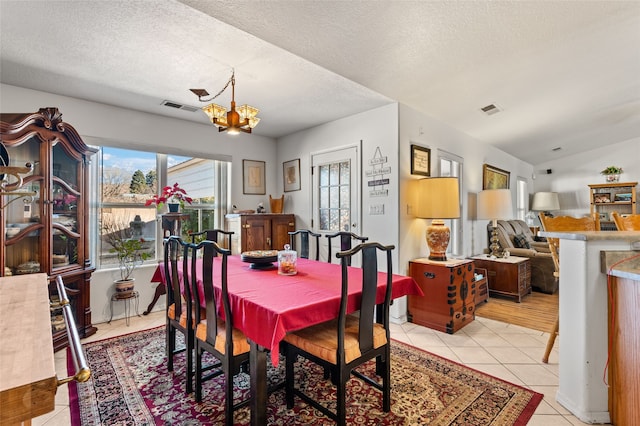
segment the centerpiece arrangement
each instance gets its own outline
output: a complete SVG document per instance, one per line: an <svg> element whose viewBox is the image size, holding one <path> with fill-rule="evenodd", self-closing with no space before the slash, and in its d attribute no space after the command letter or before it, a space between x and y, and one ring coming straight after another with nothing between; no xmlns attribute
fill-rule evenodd
<svg viewBox="0 0 640 426"><path fill-rule="evenodd" d="M146 201L145 206L155 204L159 211L166 202L169 208L169 212L178 212L180 208L184 208L185 202L192 205L193 199L187 195L187 193L177 182L170 186L165 186L160 195L155 195L150 199Z"/></svg>
<svg viewBox="0 0 640 426"><path fill-rule="evenodd" d="M619 180L620 174L622 174L624 170L620 167L614 166L610 166L599 172L606 177L605 178L605 179L607 183L611 183L618 182Z"/></svg>

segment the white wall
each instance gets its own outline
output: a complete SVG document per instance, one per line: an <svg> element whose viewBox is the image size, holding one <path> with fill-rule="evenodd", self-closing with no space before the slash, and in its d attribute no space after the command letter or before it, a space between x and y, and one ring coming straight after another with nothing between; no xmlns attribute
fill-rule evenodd
<svg viewBox="0 0 640 426"><path fill-rule="evenodd" d="M341 119L283 137L278 140L278 170L279 190L273 196L280 196L283 192L282 163L300 157L301 181L301 190L285 193L284 211L296 213L296 228L311 228L311 172L310 167L311 155L335 148L356 145L362 141L362 151L361 155L363 167L361 171L362 193L362 219L360 228L356 233L368 236L371 241L376 241L386 244L398 244L398 197L399 177L397 139L398 115L397 104L392 104L372 110ZM391 174L383 176L390 179L390 184L385 187L388 191L388 197L370 197L367 182L366 171L370 169L369 162L374 156L377 148L387 158L386 166L391 168ZM385 204L384 215L369 215L370 204ZM396 258L393 265L397 264Z"/></svg>
<svg viewBox="0 0 640 426"><path fill-rule="evenodd" d="M572 156L536 165L535 170L534 191L550 191L559 193L560 211L553 213L557 215L568 215L580 217L590 213L589 184L596 184L605 183L604 176L598 173L610 165L622 167L623 173L620 177L620 182L637 182L640 178L640 137L629 140ZM551 169L551 174L546 173L547 169Z"/></svg>
<svg viewBox="0 0 640 426"><path fill-rule="evenodd" d="M214 126L175 119L39 91L0 84L0 113L16 113L35 112L44 107L57 107L62 114L64 121L73 126L88 144L107 145L135 149L155 151L167 150L173 153L205 157L216 155L230 156L232 160L232 191L229 201L242 209L255 209L259 201L268 206L268 194L282 191L282 178L276 181L276 143L273 139L256 135L244 135L230 136L225 133L220 134ZM112 291L113 269L93 273L91 285L92 322L97 323L109 320L109 298ZM266 195L242 195L242 159L266 161ZM153 273L153 268L147 267L136 271L137 284L136 288L140 293L141 313L151 300L156 284L150 285L149 279ZM116 318L123 315L122 302L116 304ZM161 298L154 310L162 309L165 298Z"/></svg>
<svg viewBox="0 0 640 426"><path fill-rule="evenodd" d="M410 174L410 145L414 143L431 149L431 176L438 176L438 148L463 158L463 173L461 185L463 229L463 256L468 256L482 252L487 246L486 220L475 221L475 195L482 190L482 182L483 164L485 163L510 172L510 187L513 193L514 213L516 200L515 191L517 177L528 178L532 190L531 178L534 167L492 146L476 140L465 134L423 114L405 105L400 105L399 149L401 189L400 194L400 245L399 273L405 273L410 259L428 256L425 235L426 227L429 220L416 218L409 213L411 181L424 177Z"/></svg>

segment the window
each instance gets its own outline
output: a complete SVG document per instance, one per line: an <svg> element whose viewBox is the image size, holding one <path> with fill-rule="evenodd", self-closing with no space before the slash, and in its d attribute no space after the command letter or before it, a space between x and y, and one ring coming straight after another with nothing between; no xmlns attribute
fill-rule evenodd
<svg viewBox="0 0 640 426"><path fill-rule="evenodd" d="M529 197L527 180L518 176L516 186L516 218L523 221L527 219L528 205L528 201Z"/></svg>
<svg viewBox="0 0 640 426"><path fill-rule="evenodd" d="M439 177L457 177L459 180L459 196L462 197L462 181L463 159L455 155L438 149L439 163ZM457 255L461 255L463 251L462 224L460 219L451 219L449 220L445 220L445 224L450 228L450 243L447 249L447 254ZM462 205L459 199L460 210L462 213Z"/></svg>
<svg viewBox="0 0 640 426"><path fill-rule="evenodd" d="M186 204L183 212L190 216L182 222L182 236L186 239L189 232L222 227L226 206L230 166L226 161L215 160L131 150L109 147L102 147L99 152L96 166L93 170L97 177L98 199L93 203L98 219L95 225L100 243L92 257L99 260L99 267L109 267L117 265L115 255L110 252L111 246L109 242L113 237L138 238L144 240L145 250L152 255L151 259L157 259L156 253L160 254L162 249L160 223L157 219L157 210L155 206L145 206L145 202L162 187L178 182L194 200L191 205Z"/></svg>

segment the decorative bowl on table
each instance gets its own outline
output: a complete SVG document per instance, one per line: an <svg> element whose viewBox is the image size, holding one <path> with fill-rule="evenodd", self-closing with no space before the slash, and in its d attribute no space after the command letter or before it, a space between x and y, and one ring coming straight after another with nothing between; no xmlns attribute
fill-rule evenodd
<svg viewBox="0 0 640 426"><path fill-rule="evenodd" d="M270 269L274 267L273 263L277 261L278 257L278 250L255 250L241 253L241 261L251 264L250 268L255 269Z"/></svg>

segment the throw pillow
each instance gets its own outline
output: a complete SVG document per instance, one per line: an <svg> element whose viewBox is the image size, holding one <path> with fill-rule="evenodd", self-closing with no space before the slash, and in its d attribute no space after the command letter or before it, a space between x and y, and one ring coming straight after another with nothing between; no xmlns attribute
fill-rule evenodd
<svg viewBox="0 0 640 426"><path fill-rule="evenodd" d="M531 247L529 242L524 234L518 234L514 236L514 246L518 248L525 248L530 249Z"/></svg>

